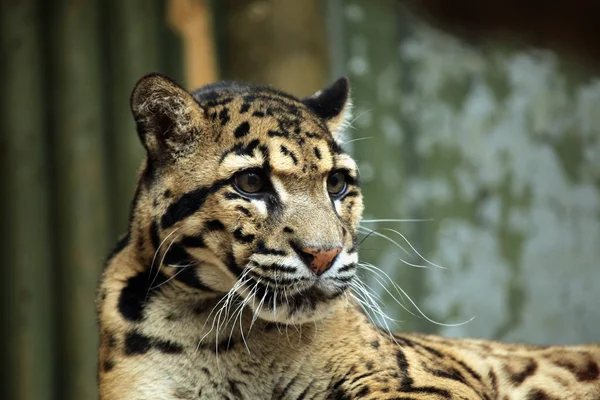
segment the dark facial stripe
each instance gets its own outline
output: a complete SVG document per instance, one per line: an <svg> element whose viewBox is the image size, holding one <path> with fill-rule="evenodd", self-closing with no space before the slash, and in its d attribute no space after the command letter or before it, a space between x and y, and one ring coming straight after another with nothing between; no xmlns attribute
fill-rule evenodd
<svg viewBox="0 0 600 400"><path fill-rule="evenodd" d="M288 254L285 251L271 248L267 248L264 242L261 239L256 245L255 253L257 254L270 255L285 256Z"/></svg>
<svg viewBox="0 0 600 400"><path fill-rule="evenodd" d="M186 193L168 207L166 212L161 219L161 225L162 229L166 229L172 226L176 223L194 214L203 206L209 195L219 190L227 184L228 180L216 181L211 187L202 187Z"/></svg>
<svg viewBox="0 0 600 400"><path fill-rule="evenodd" d="M349 272L347 271L355 270L357 266L357 265L353 263L345 265L338 270L338 273Z"/></svg>

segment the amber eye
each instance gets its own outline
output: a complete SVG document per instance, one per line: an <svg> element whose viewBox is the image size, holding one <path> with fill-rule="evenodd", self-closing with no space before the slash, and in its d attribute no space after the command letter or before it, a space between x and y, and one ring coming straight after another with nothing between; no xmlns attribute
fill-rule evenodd
<svg viewBox="0 0 600 400"><path fill-rule="evenodd" d="M235 184L239 190L246 193L253 194L261 191L265 186L267 181L262 171L258 170L248 170L239 172L234 176L234 180Z"/></svg>
<svg viewBox="0 0 600 400"><path fill-rule="evenodd" d="M327 183L327 189L330 195L334 196L338 196L342 194L346 189L347 185L346 180L346 175L341 171L334 171L328 176Z"/></svg>

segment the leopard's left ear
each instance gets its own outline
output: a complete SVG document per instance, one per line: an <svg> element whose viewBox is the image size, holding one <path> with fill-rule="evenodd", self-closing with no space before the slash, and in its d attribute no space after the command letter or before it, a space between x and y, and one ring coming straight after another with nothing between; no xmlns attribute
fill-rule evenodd
<svg viewBox="0 0 600 400"><path fill-rule="evenodd" d="M301 101L315 112L320 117L324 120L334 139L338 140L341 134L349 124L351 119L351 112L352 104L350 96L350 87L348 78L342 77L335 81L332 85L309 96L302 99Z"/></svg>

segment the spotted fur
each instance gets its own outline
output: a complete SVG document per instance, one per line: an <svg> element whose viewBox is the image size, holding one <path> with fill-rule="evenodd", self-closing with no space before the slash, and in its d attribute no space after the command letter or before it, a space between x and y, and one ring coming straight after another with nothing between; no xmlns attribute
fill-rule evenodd
<svg viewBox="0 0 600 400"><path fill-rule="evenodd" d="M133 90L131 105L140 139L147 152L132 205L129 230L109 257L97 296L101 343L99 353L99 383L102 400L131 399L360 399L567 399L600 400L600 348L594 345L575 347L546 347L518 346L478 340L455 340L416 334L390 335L373 326L347 294L357 268L357 229L363 208L356 164L335 142L348 120L349 88L344 78L303 101L270 88L233 83L212 84L190 94L164 76L154 74L143 78ZM261 171L268 179L263 191L252 194L235 185L240 171ZM339 170L348 184L343 192L328 194L327 177Z"/></svg>

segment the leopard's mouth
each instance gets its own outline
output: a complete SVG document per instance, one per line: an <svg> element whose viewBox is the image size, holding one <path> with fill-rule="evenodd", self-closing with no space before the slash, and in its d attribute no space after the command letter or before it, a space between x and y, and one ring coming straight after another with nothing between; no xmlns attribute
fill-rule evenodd
<svg viewBox="0 0 600 400"><path fill-rule="evenodd" d="M255 263L251 267L247 268L238 282L239 288L237 292L260 317L271 322L294 323L315 319L315 314L323 314L329 303L345 294L350 287L356 276L356 262L352 261L337 267L335 271L326 274L318 275L309 272L302 275L279 275L275 274L267 275L265 271L273 266L260 266ZM289 267L282 264L278 269L283 270Z"/></svg>

